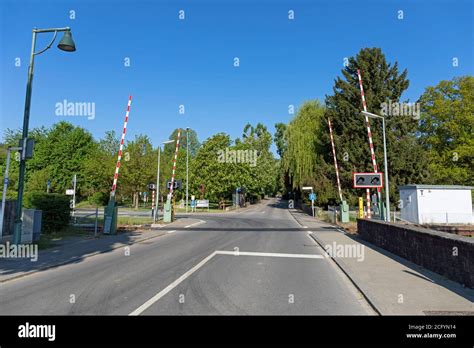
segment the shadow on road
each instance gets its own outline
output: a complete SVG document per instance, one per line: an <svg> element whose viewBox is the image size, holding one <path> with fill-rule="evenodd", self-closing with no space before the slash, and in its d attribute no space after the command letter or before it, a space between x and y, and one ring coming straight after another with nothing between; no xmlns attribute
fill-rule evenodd
<svg viewBox="0 0 474 348"><path fill-rule="evenodd" d="M12 275L19 276L35 271L54 268L66 264L82 262L87 256L96 253L107 253L112 251L117 247L127 244L131 244L132 240L139 235L143 235L142 232L135 231L133 232L120 233L115 235L102 235L98 238L89 237L83 238L70 238L58 243L55 247L38 251L36 262L32 258L30 253L29 258L24 257L18 258L0 258L0 282L11 279Z"/></svg>

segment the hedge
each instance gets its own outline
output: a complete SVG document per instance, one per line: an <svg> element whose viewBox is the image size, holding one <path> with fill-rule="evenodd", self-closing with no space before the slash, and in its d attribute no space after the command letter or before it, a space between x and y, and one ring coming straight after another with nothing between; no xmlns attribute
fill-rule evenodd
<svg viewBox="0 0 474 348"><path fill-rule="evenodd" d="M42 211L42 232L45 233L57 232L59 231L69 224L71 208L70 205L70 197L65 195L40 192L29 192L25 197L24 204L26 208L34 208Z"/></svg>

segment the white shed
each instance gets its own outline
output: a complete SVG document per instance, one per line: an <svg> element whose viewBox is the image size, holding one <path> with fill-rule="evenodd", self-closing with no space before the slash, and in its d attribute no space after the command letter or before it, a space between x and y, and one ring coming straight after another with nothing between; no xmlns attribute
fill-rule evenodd
<svg viewBox="0 0 474 348"><path fill-rule="evenodd" d="M400 187L401 219L420 224L471 224L474 222L473 217L473 211L471 191L472 187L467 186L447 185L408 185Z"/></svg>

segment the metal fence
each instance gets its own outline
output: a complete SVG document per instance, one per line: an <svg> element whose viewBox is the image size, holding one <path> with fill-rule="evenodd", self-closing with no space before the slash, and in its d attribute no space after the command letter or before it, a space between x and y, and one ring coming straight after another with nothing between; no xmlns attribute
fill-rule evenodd
<svg viewBox="0 0 474 348"><path fill-rule="evenodd" d="M95 212L93 213L79 216L75 215L71 217L71 225L74 227L80 228L86 230L88 230L93 229L94 233L94 237L97 237L99 227L98 223L99 215L99 208L96 208ZM92 223L89 221L93 221Z"/></svg>

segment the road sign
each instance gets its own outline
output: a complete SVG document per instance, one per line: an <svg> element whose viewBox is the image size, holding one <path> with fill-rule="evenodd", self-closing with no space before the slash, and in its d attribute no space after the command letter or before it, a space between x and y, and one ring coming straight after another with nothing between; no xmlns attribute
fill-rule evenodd
<svg viewBox="0 0 474 348"><path fill-rule="evenodd" d="M156 185L152 183L151 183L147 185L148 189L152 190L152 191L156 189Z"/></svg>
<svg viewBox="0 0 474 348"><path fill-rule="evenodd" d="M66 191L66 195L74 195L74 189L67 189Z"/></svg>
<svg viewBox="0 0 474 348"><path fill-rule="evenodd" d="M353 187L356 188L374 188L383 187L383 173L353 173Z"/></svg>
<svg viewBox="0 0 474 348"><path fill-rule="evenodd" d="M209 200L197 200L196 203L196 207L205 208L205 207L209 208Z"/></svg>
<svg viewBox="0 0 474 348"><path fill-rule="evenodd" d="M302 187L302 190L313 190L313 187L309 186L304 186L306 187Z"/></svg>
<svg viewBox="0 0 474 348"><path fill-rule="evenodd" d="M309 196L309 199L312 201L316 200L316 194L315 193L311 193Z"/></svg>

